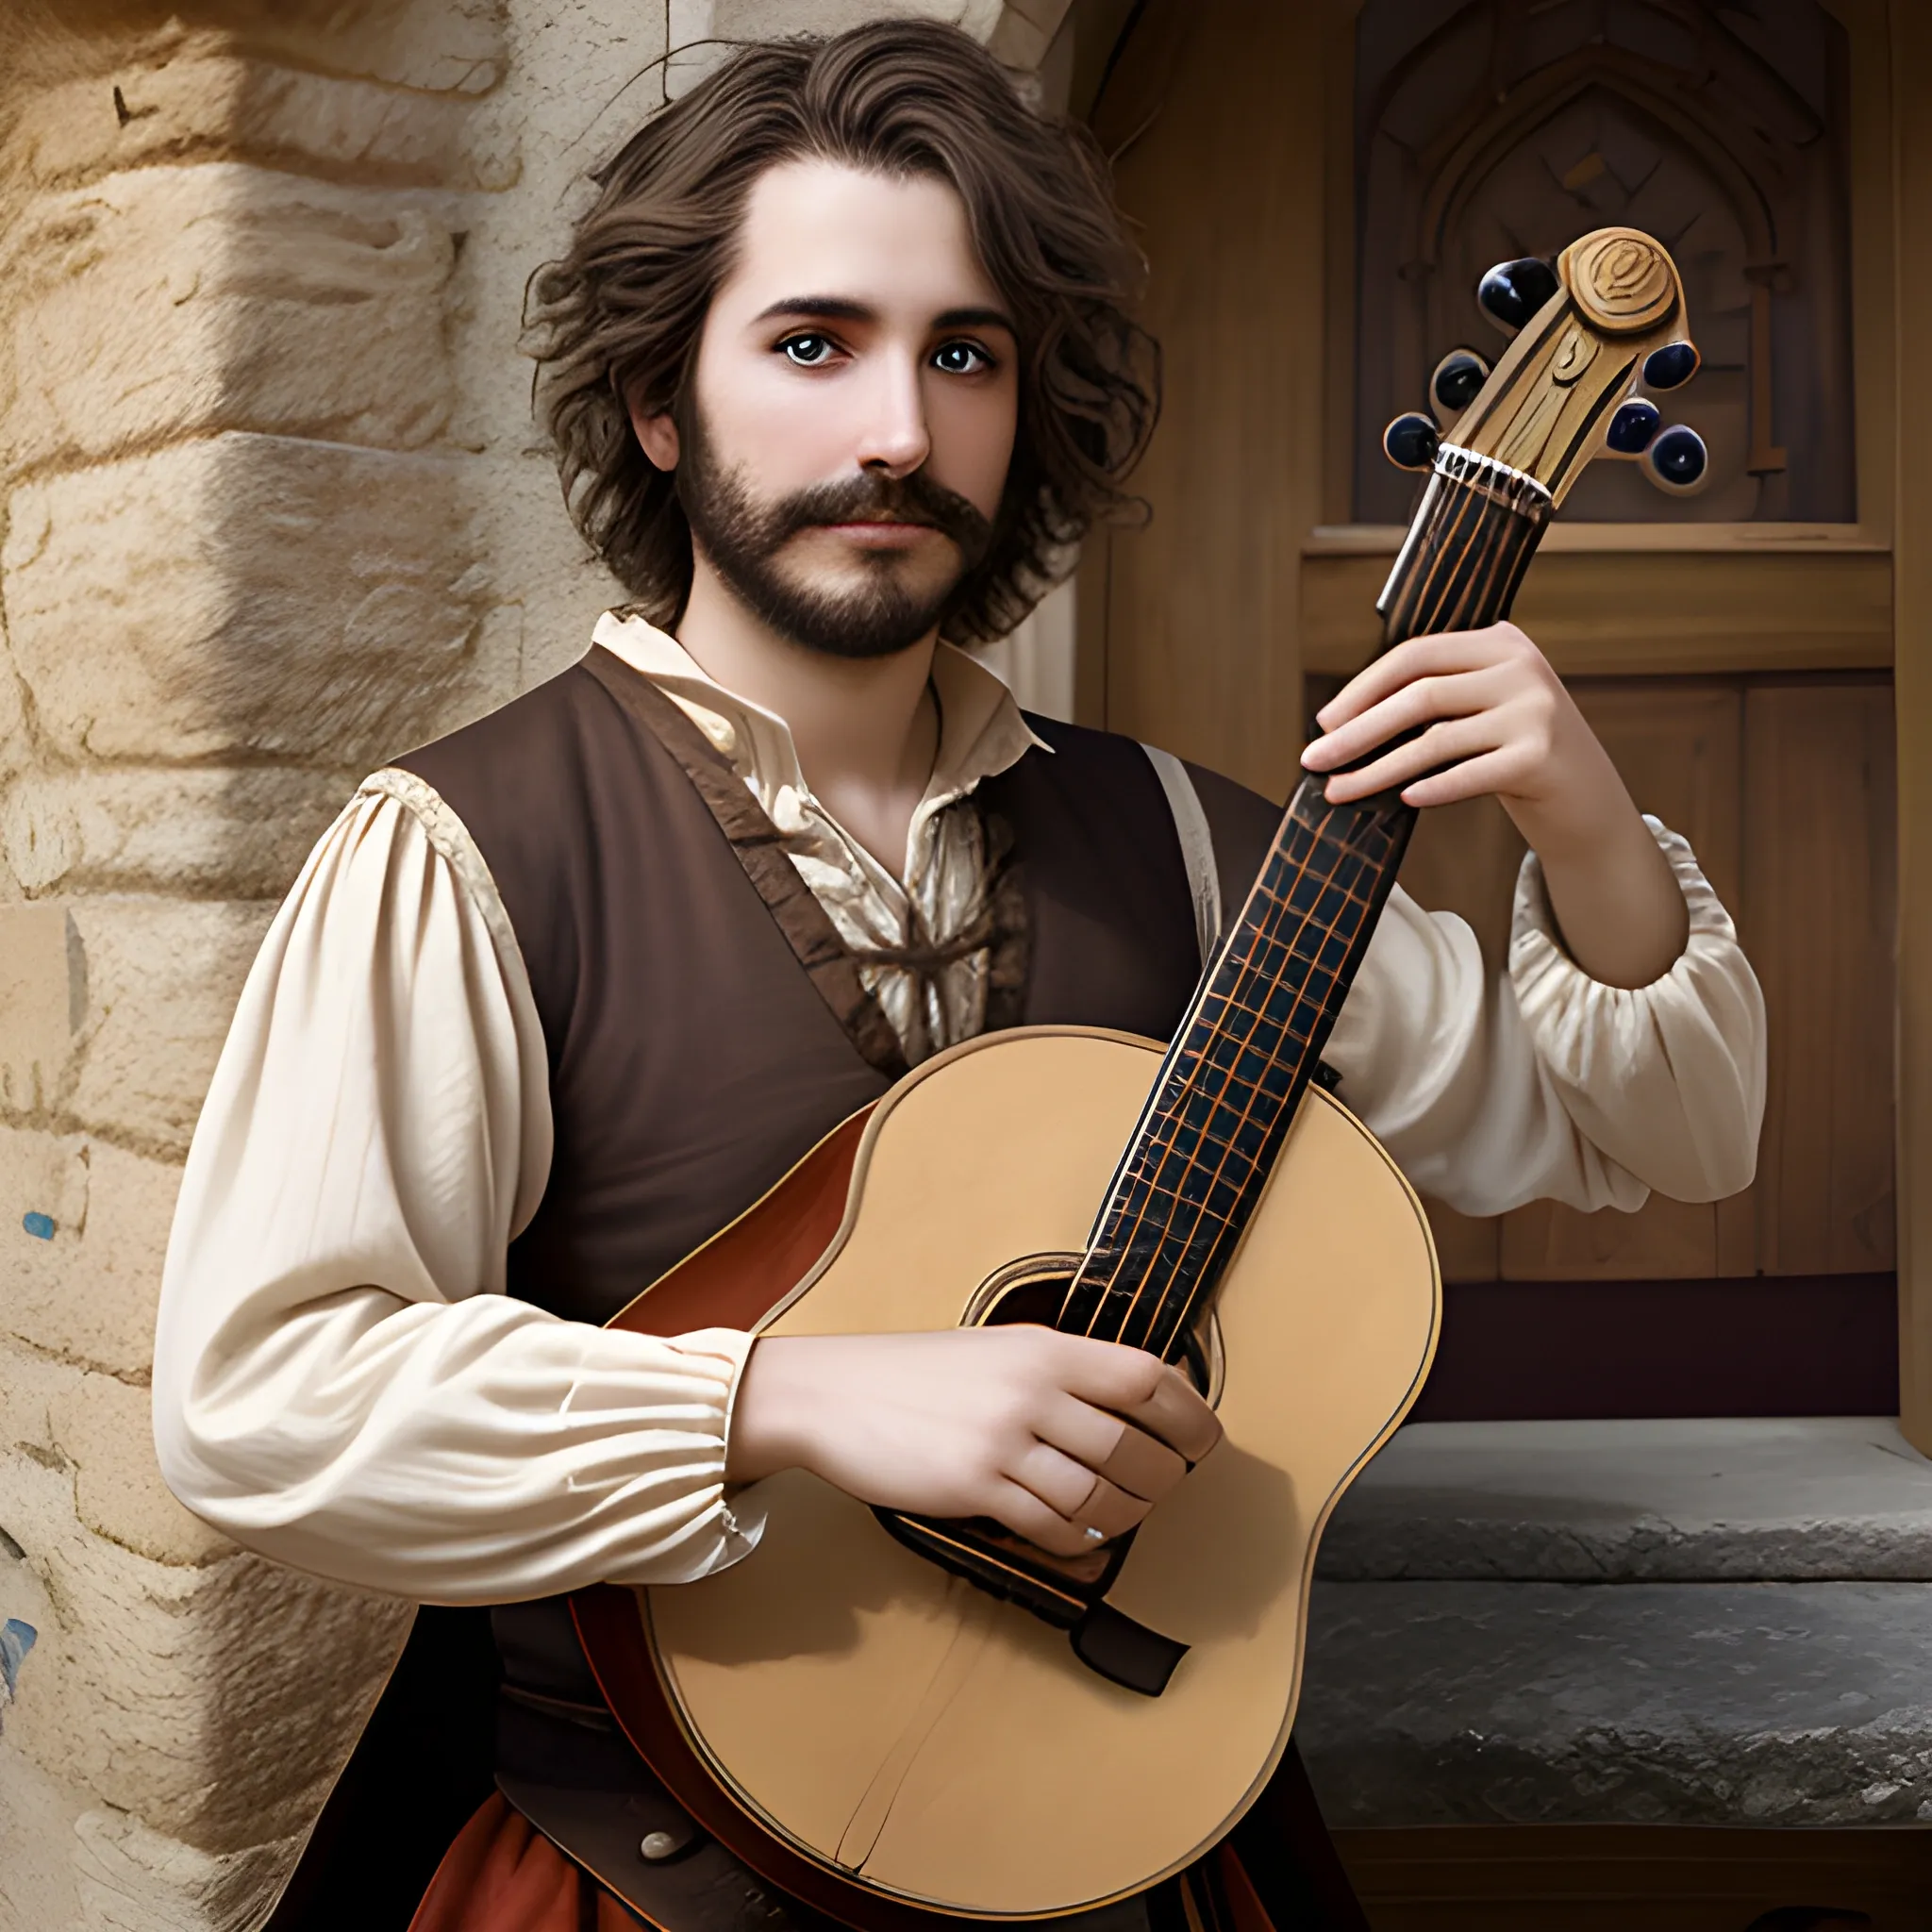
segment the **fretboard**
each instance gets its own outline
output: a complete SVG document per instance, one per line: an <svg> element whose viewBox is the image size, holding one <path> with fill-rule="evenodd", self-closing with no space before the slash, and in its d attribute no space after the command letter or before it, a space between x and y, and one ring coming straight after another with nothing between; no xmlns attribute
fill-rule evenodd
<svg viewBox="0 0 1932 1932"><path fill-rule="evenodd" d="M1394 792L1338 807L1324 801L1325 777L1307 776L1298 785L1259 874L1202 980L1120 1165L1056 1325L1177 1357L1210 1300L1310 1080L1398 870L1416 815ZM1442 448L1378 607L1385 621L1384 648L1422 633L1482 626L1505 617L1550 513L1550 499L1536 482L1451 444Z"/></svg>

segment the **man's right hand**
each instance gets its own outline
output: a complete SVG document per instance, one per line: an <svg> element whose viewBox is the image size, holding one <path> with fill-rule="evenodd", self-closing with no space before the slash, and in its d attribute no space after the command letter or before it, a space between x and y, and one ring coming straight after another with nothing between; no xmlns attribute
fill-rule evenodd
<svg viewBox="0 0 1932 1932"><path fill-rule="evenodd" d="M1011 1325L912 1334L768 1338L754 1344L736 1396L727 1448L726 1480L743 1483L798 1466L871 1505L942 1518L989 1517L1051 1553L1075 1555L1123 1533L1135 1525L1220 1439L1221 1427L1209 1407L1181 1374L1146 1352L1038 1326Z"/></svg>

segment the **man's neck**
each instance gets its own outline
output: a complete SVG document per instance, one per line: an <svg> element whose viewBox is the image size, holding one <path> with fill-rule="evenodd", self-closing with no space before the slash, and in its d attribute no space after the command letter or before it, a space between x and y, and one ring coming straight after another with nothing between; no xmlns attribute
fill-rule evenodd
<svg viewBox="0 0 1932 1932"><path fill-rule="evenodd" d="M824 808L894 876L904 877L910 819L928 784L938 752L939 716L929 687L936 633L888 658L845 658L808 649L773 631L730 592L700 556L687 608L675 630L679 642L713 682L787 721L808 785Z"/></svg>

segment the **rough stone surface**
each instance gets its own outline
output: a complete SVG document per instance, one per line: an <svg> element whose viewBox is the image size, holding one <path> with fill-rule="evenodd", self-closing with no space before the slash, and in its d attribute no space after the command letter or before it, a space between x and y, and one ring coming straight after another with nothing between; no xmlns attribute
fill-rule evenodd
<svg viewBox="0 0 1932 1932"><path fill-rule="evenodd" d="M408 1606L306 1578L233 1549L203 1529L193 1561L158 1560L90 1527L75 1507L76 1455L112 1461L147 1438L144 1392L0 1344L0 1525L23 1557L12 1569L0 1562L0 1614L23 1615L38 1628L13 1703L4 1710L4 1744L76 1799L75 1811L107 1807L137 1817L147 1829L215 1857L293 1839L311 1823L397 1653L412 1614ZM121 1531L134 1520L125 1503L109 1501ZM154 1924L199 1925L188 1915Z"/></svg>
<svg viewBox="0 0 1932 1932"><path fill-rule="evenodd" d="M71 1040L85 1015L85 975L77 931L65 908L58 905L22 905L0 908L0 1112L25 1113L36 1109L58 1084L71 1054Z"/></svg>
<svg viewBox="0 0 1932 1932"><path fill-rule="evenodd" d="M470 97L429 93L325 74L238 54L218 35L166 36L142 58L113 70L49 87L23 107L8 142L10 163L29 184L70 188L123 169L233 158L330 178L441 189L503 189L516 178L516 151L496 124L473 125Z"/></svg>
<svg viewBox="0 0 1932 1932"><path fill-rule="evenodd" d="M273 909L261 905L102 898L76 900L72 905L87 964L89 1007L59 1108L63 1121L157 1159L179 1161L187 1147L243 980Z"/></svg>
<svg viewBox="0 0 1932 1932"><path fill-rule="evenodd" d="M0 1127L0 1332L63 1361L144 1386L150 1371L159 1266L181 1174L177 1166L142 1158L83 1136ZM27 1211L42 1212L55 1224L52 1239L34 1239L21 1224Z"/></svg>
<svg viewBox="0 0 1932 1932"><path fill-rule="evenodd" d="M1892 1418L1430 1424L1402 1429L1345 1496L1323 1539L1319 1574L1331 1579L1538 1579L1553 1581L1932 1579L1932 1464L1906 1442Z"/></svg>
<svg viewBox="0 0 1932 1932"><path fill-rule="evenodd" d="M47 768L24 775L0 801L0 849L22 886L30 892L169 892L186 897L277 898L294 878L309 848L347 801L362 774L271 767L153 767L95 765Z"/></svg>
<svg viewBox="0 0 1932 1932"><path fill-rule="evenodd" d="M106 456L180 435L240 427L402 449L430 442L450 415L452 382L443 341L443 292L455 254L443 224L390 193L302 180L257 167L221 163L115 174L85 190L40 197L20 225L8 259L18 300L0 368L0 397L11 396L5 422L5 460L16 470ZM166 383L154 380L158 361L170 371Z"/></svg>
<svg viewBox="0 0 1932 1932"><path fill-rule="evenodd" d="M91 1374L56 1398L49 1416L56 1450L75 1471L75 1510L81 1524L98 1537L159 1564L188 1567L208 1563L232 1553L232 1544L176 1503L160 1475L152 1446L148 1389L104 1374Z"/></svg>
<svg viewBox="0 0 1932 1932"><path fill-rule="evenodd" d="M475 664L484 619L458 494L458 462L446 458L382 453L264 435L228 434L23 485L15 491L0 569L11 653L32 698L42 747L61 757L208 759L239 753L366 768L431 734Z"/></svg>
<svg viewBox="0 0 1932 1932"><path fill-rule="evenodd" d="M1306 1684L1294 1728L1331 1825L1591 1822L1844 1825L1932 1822L1932 1624L1926 1590L1912 1583L1569 1586L1547 1583L1320 1583L1313 1593Z"/></svg>
<svg viewBox="0 0 1932 1932"><path fill-rule="evenodd" d="M261 1924L263 1906L287 1880L307 1833L213 1856L148 1829L138 1817L107 1808L84 1813L74 1824L75 1881L85 1925L106 1932L147 1932L154 1927L192 1927L201 1932L251 1932Z"/></svg>
<svg viewBox="0 0 1932 1932"><path fill-rule="evenodd" d="M733 44L746 41L776 39L801 33L834 34L885 16L916 16L956 24L985 44L991 40L1011 8L995 0L668 0L669 49L665 84L669 98L679 98L724 58Z"/></svg>

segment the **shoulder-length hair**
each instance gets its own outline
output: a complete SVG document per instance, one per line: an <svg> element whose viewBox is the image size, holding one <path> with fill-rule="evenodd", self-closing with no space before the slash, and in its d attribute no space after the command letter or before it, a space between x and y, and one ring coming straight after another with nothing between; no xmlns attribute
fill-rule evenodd
<svg viewBox="0 0 1932 1932"><path fill-rule="evenodd" d="M726 274L752 184L771 167L815 157L896 176L937 176L959 193L982 265L1015 314L1020 365L1019 422L1013 457L987 553L958 588L941 618L941 635L963 643L1007 633L1071 565L1073 547L1094 522L1133 505L1122 485L1150 437L1158 409L1158 348L1129 316L1145 266L1121 223L1104 158L1085 130L1034 114L992 58L962 31L930 23L891 20L834 37L748 46L649 123L593 177L600 192L575 227L567 254L539 270L530 286L540 417L555 446L566 502L577 527L654 623L679 617L692 579L691 534L672 475L651 465L634 437L626 398L649 413L684 411L709 299Z"/></svg>

